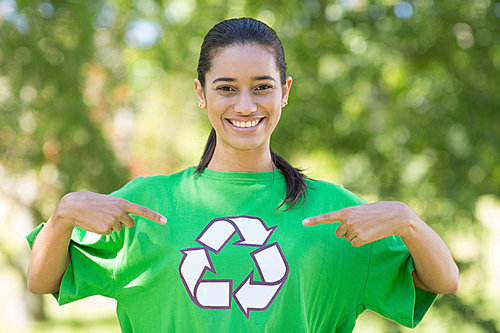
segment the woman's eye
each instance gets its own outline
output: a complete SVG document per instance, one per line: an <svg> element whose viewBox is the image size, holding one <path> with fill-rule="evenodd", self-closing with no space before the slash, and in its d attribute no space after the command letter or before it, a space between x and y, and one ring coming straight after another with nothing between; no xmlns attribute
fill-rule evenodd
<svg viewBox="0 0 500 333"><path fill-rule="evenodd" d="M272 88L272 86L267 84L262 84L264 85L259 85L257 88L257 90L264 90Z"/></svg>

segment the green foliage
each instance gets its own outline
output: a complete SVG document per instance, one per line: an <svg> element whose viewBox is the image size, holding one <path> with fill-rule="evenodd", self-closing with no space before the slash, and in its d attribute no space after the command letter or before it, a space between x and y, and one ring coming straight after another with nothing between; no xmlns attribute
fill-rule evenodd
<svg viewBox="0 0 500 333"><path fill-rule="evenodd" d="M48 174L48 184L57 195L79 189L90 189L109 193L126 180L127 174L126 168L117 163L112 151L101 132L101 119L97 116L92 117L92 112L106 114L110 109L109 103L103 101L92 110L85 104L82 95L82 86L85 81L85 67L94 60L93 40L94 34L91 24L93 13L92 8L87 4L59 3L54 5L53 18L44 18L39 15L39 3L28 1L25 5L21 2L18 9L19 13L25 14L29 23L29 31L24 32L8 21L1 22L1 32L2 36L0 74L4 83L0 123L2 140L0 145L2 152L0 161L7 170L13 173L24 173L31 169L40 170L45 168Z"/></svg>
<svg viewBox="0 0 500 333"><path fill-rule="evenodd" d="M107 193L124 184L134 159L114 155L117 150L110 128L117 112L140 109L154 87L177 92L189 87L196 74L197 57L203 37L213 24L225 18L244 15L260 18L275 28L283 42L293 83L290 99L273 139L273 149L290 160L315 163L321 161L331 167L330 174L323 175L363 195L406 201L448 241L464 231L480 240L481 228L473 215L478 198L489 194L498 195L500 182L500 94L500 4L482 0L472 2L423 0L403 2L408 16L408 4L413 11L408 19L395 16L402 3L390 0L378 1L357 0L315 1L176 0L161 2L150 0L122 1L53 1L49 4L38 1L18 1L14 17L0 17L0 163L10 174L19 175L35 169L42 186L40 198L33 204L36 215L46 217L53 204L45 208L44 197L59 197L69 191L87 189ZM458 297L445 296L437 304L441 314L451 310L450 329L463 322L480 327L486 332L496 332L499 318L482 317L481 298L463 294ZM187 161L172 148L173 153L154 162L168 167L155 169L163 173L181 167ZM474 258L459 261L463 271L481 269ZM485 292L479 285L471 289L475 293ZM138 23L149 33L139 35ZM187 102L178 108L192 107ZM208 128L206 119L201 128Z"/></svg>

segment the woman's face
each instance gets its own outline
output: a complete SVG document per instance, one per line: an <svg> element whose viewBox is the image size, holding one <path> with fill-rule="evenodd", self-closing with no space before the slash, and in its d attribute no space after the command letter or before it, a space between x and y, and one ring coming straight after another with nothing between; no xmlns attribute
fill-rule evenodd
<svg viewBox="0 0 500 333"><path fill-rule="evenodd" d="M280 118L282 107L286 104L292 80L289 76L284 87L280 81L280 74L276 68L274 55L265 47L255 44L245 44L227 47L218 53L212 60L212 66L205 78L205 89L202 89L200 82L195 78L195 86L200 107L207 109L209 119L217 134L217 146L222 145L226 148L243 150L263 148L268 149L270 137Z"/></svg>

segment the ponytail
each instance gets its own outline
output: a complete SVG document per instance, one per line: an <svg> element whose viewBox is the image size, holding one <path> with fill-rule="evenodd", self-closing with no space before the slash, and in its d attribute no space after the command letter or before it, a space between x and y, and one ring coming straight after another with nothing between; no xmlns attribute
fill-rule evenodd
<svg viewBox="0 0 500 333"><path fill-rule="evenodd" d="M307 186L305 182L305 176L301 170L293 167L282 157L277 154L270 148L271 153L271 157L274 164L278 169L280 169L285 178L286 184L286 195L284 200L277 208L277 209L281 208L284 204L289 204L289 206L285 211L289 210L293 207L300 201L306 199L306 194Z"/></svg>
<svg viewBox="0 0 500 333"><path fill-rule="evenodd" d="M195 171L196 174L200 174L208 165L212 158L215 150L216 144L216 133L214 128L213 127L210 133L201 159L200 162Z"/></svg>
<svg viewBox="0 0 500 333"><path fill-rule="evenodd" d="M305 176L301 170L293 167L283 158L277 154L271 149L271 158L274 165L279 169L280 169L285 178L286 186L286 195L284 201L276 208L279 209L284 205L289 203L289 207L285 211L290 209L296 205L300 200L305 200L307 187L305 180ZM213 156L216 144L216 131L212 128L208 139L200 162L195 171L196 174L200 174L207 167Z"/></svg>

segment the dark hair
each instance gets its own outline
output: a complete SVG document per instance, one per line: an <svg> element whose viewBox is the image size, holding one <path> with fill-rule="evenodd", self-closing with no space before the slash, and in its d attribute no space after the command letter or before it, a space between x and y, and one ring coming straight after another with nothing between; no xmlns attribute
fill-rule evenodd
<svg viewBox="0 0 500 333"><path fill-rule="evenodd" d="M205 37L201 48L197 71L198 71L198 78L203 89L205 86L205 79L206 73L210 70L212 59L223 49L230 46L248 44L254 43L260 45L270 48L273 52L276 62L276 66L280 74L280 78L282 85L286 85L286 65L284 52L282 44L275 31L263 22L250 18L238 18L223 21L217 24L209 31ZM301 200L305 198L307 186L305 182L305 177L301 170L293 167L283 158L271 150L271 157L274 164L283 173L286 183L286 195L284 200L278 208L286 204L290 204L287 210L291 208ZM196 170L197 174L201 173L208 165L212 158L214 153L217 139L215 130L212 128L203 154L199 164Z"/></svg>
<svg viewBox="0 0 500 333"><path fill-rule="evenodd" d="M205 37L201 47L200 55L197 69L198 73L198 78L203 88L205 85L205 76L211 67L211 61L219 51L228 46L248 44L253 43L268 47L272 50L276 60L276 66L280 75L282 85L286 85L286 70L287 68L283 46L275 31L263 22L250 18L239 18L226 20L218 23L209 31Z"/></svg>

